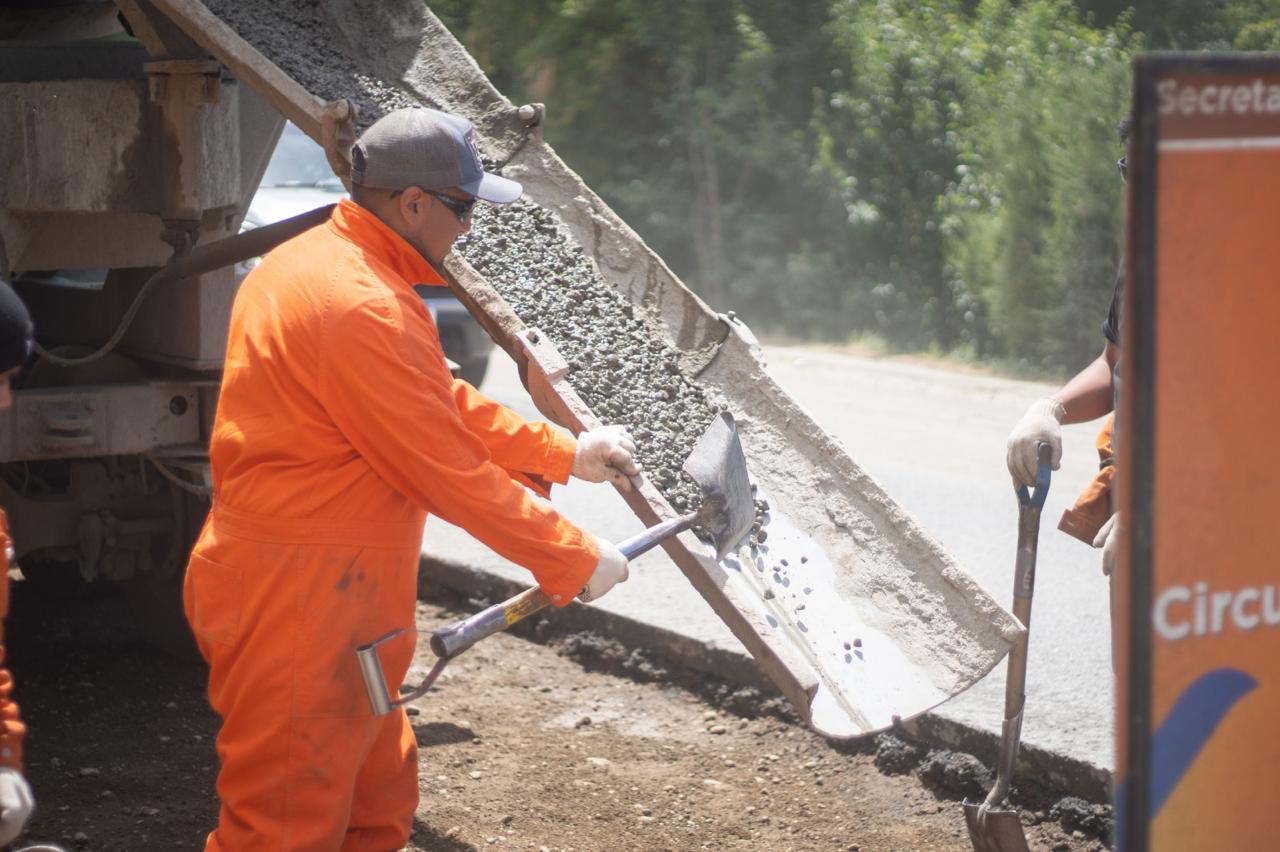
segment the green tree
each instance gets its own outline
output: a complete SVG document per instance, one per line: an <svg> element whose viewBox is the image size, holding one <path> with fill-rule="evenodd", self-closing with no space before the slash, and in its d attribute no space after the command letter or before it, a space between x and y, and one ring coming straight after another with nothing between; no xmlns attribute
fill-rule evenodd
<svg viewBox="0 0 1280 852"><path fill-rule="evenodd" d="M1094 355L1118 260L1123 198L1114 162L1121 152L1113 127L1127 109L1130 55L1138 48L1280 49L1280 0L712 0L449 0L431 5L513 100L548 103L547 137L567 161L696 289L718 308L735 310L760 330L831 339L872 332L899 349L929 348L1003 359L1036 371L1071 372Z"/></svg>
<svg viewBox="0 0 1280 852"><path fill-rule="evenodd" d="M1114 284L1123 207L1122 188L1114 162L1123 152L1114 128L1128 108L1128 47L1123 26L1101 31L1085 26L1071 4L1057 0L1035 0L1017 5L1004 0L986 0L980 8L970 39L973 75L967 99L975 121L969 133L962 179L949 198L948 249L959 288L985 307L990 333L984 353L1012 358L1036 369L1072 370L1094 355L1101 344L1097 329Z"/></svg>
<svg viewBox="0 0 1280 852"><path fill-rule="evenodd" d="M836 62L825 28L829 5L822 0L778 4L756 0L715 0L694 4L669 0L553 0L505 14L515 3L479 0L436 9L473 50L497 85L517 100L530 99L548 102L547 137L565 159L694 287L717 307L732 308L757 323L777 327L794 299L806 300L814 281L808 271L834 264L816 257L793 264L791 256L809 252L838 206L814 172L815 150L811 125L815 70ZM788 276L803 276L798 287Z"/></svg>
<svg viewBox="0 0 1280 852"><path fill-rule="evenodd" d="M830 27L843 58L835 84L816 112L822 166L841 193L855 270L862 280L856 286L868 292L871 315L857 318L857 327L875 330L903 349L935 345L948 350L960 342L963 314L946 272L945 244L939 203L956 178L965 116L963 43L965 23L958 8L942 2L927 7L907 0L860 2L837 2Z"/></svg>

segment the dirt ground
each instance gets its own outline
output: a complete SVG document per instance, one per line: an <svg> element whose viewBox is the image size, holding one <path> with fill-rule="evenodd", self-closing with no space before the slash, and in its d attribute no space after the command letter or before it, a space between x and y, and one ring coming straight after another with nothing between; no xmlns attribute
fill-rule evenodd
<svg viewBox="0 0 1280 852"><path fill-rule="evenodd" d="M896 743L838 749L800 727L771 715L734 714L692 691L662 683L645 683L586 668L572 656L577 643L556 640L544 645L506 634L488 640L452 665L429 695L415 704L413 721L421 747L420 802L410 850L701 850L969 850L960 804L933 792L946 763L894 760ZM204 698L202 665L180 662L140 642L129 629L130 614L120 599L53 601L35 596L18 583L9 628L11 655L29 733L26 760L39 805L23 842L57 842L72 850L197 850L216 816L214 738L218 725ZM1033 850L1103 850L1103 842L1053 820L1043 811L1025 816ZM420 624L436 625L460 614L434 604L420 605ZM914 767L908 774L885 774L876 763L891 770ZM423 642L418 665L431 662Z"/></svg>

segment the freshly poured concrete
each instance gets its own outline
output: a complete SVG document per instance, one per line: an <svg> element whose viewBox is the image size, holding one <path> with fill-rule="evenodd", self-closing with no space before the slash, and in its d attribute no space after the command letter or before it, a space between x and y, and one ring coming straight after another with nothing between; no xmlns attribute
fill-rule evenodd
<svg viewBox="0 0 1280 852"><path fill-rule="evenodd" d="M1051 390L1049 386L972 376L899 363L872 361L812 350L783 348L769 351L770 372L830 432L839 438L895 499L967 566L993 597L1006 601L1011 595L1017 508L1004 469L1004 436L1030 400ZM1039 573L1033 618L1024 742L1097 767L1111 766L1111 683L1106 582L1098 569L1095 551L1055 530L1057 518L1095 468L1091 426L1067 428L1064 467L1055 476L1042 526ZM681 634L714 648L742 648L665 554L655 550L635 562L629 582L593 606ZM616 540L638 531L641 525L611 488L575 482L554 492L554 503L566 514L598 534ZM428 525L424 546L428 554L528 583L528 572L504 561L460 531L434 519ZM1003 665L974 687L937 710L945 718L997 735L1003 698ZM537 417L505 356L495 352L489 377L482 389L531 417Z"/></svg>
<svg viewBox="0 0 1280 852"><path fill-rule="evenodd" d="M500 208L484 208L459 249L523 320L549 339L572 366L567 379L600 420L632 428L646 475L678 512L696 502L691 480L674 476L718 405L736 415L761 510L750 540L718 564L710 558L702 564L721 596L746 618L730 627L760 637L805 687L787 695L817 731L836 737L889 728L896 720L924 712L980 678L1002 658L1014 622L837 447L823 446L824 437L763 374L757 356L731 336L699 380L681 369L679 350L667 342L663 327L607 284L550 210L520 202Z"/></svg>

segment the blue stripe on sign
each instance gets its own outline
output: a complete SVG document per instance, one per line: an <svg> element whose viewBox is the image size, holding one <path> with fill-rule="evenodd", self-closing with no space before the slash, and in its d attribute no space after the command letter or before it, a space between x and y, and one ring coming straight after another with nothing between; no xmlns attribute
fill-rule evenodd
<svg viewBox="0 0 1280 852"><path fill-rule="evenodd" d="M1251 675L1236 669L1222 668L1208 672L1189 685L1179 697L1152 737L1151 818L1155 817L1231 708L1259 684Z"/></svg>
<svg viewBox="0 0 1280 852"><path fill-rule="evenodd" d="M1151 749L1150 817L1153 821L1229 711L1246 695L1258 686L1256 679L1239 669L1221 668L1204 674L1185 689L1152 736ZM1126 813L1125 803L1128 784L1127 778L1116 790L1116 838L1123 842Z"/></svg>

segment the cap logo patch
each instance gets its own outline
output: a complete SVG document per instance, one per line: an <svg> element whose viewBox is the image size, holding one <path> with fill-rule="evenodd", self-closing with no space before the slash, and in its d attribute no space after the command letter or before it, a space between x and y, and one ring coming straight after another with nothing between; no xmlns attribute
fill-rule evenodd
<svg viewBox="0 0 1280 852"><path fill-rule="evenodd" d="M473 129L468 128L464 136L465 142L473 157L475 165L477 169L482 169L482 164L479 150L475 141Z"/></svg>

